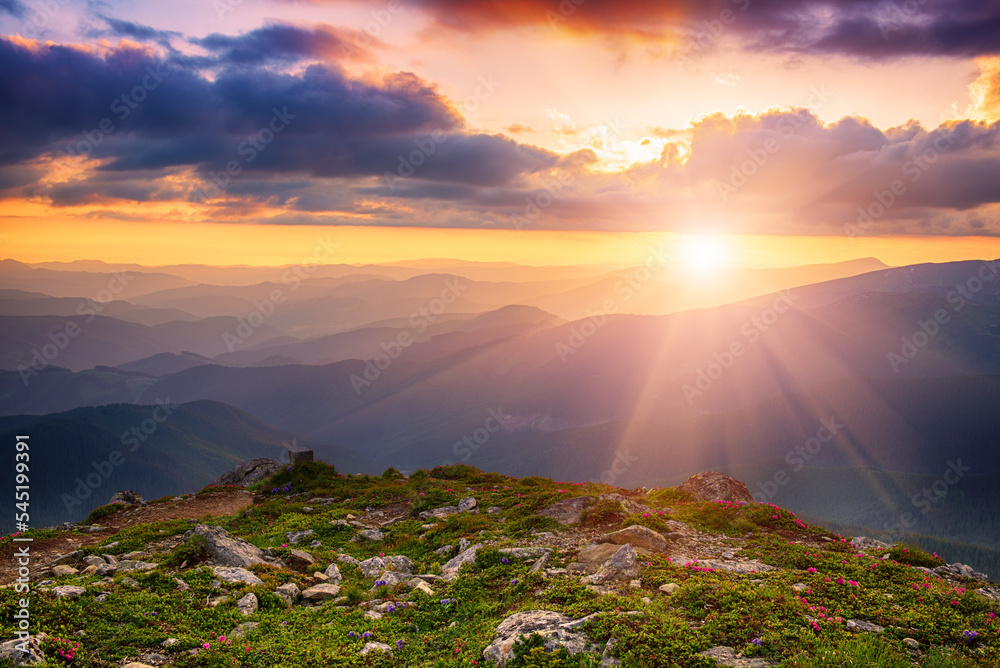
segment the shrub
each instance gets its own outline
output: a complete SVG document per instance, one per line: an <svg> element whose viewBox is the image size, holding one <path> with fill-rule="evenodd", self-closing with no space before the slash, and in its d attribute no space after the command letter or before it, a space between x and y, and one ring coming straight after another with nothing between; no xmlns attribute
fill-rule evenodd
<svg viewBox="0 0 1000 668"><path fill-rule="evenodd" d="M512 522L510 525L510 533L513 535L522 535L527 534L533 531L539 532L544 531L559 531L565 528L556 520L552 518L535 515L530 515Z"/></svg>
<svg viewBox="0 0 1000 668"><path fill-rule="evenodd" d="M612 524L611 525L620 523L627 516L624 508L620 502L603 499L599 499L585 510L581 517L581 522L584 526L593 527Z"/></svg>
<svg viewBox="0 0 1000 668"><path fill-rule="evenodd" d="M916 548L911 547L904 543L900 543L889 550L890 558L898 562L914 566L933 568L941 566L945 564L944 560L928 554Z"/></svg>
<svg viewBox="0 0 1000 668"><path fill-rule="evenodd" d="M665 507L680 503L694 501L695 497L688 492L674 488L665 488L650 492L647 496L649 502L658 507Z"/></svg>
<svg viewBox="0 0 1000 668"><path fill-rule="evenodd" d="M390 468L387 468L381 475L382 480L404 480L405 476L401 472L391 466Z"/></svg>
<svg viewBox="0 0 1000 668"><path fill-rule="evenodd" d="M194 534L188 540L181 543L174 549L167 561L169 565L178 567L185 562L191 566L206 560L208 557L207 540L204 536Z"/></svg>
<svg viewBox="0 0 1000 668"><path fill-rule="evenodd" d="M109 503L93 509L83 523L86 524L92 524L101 518L112 514L116 512L124 506L119 503Z"/></svg>

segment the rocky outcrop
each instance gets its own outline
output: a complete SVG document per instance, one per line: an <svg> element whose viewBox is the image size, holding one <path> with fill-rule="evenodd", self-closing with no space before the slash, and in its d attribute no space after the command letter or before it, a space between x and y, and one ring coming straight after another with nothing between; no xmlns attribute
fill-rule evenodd
<svg viewBox="0 0 1000 668"><path fill-rule="evenodd" d="M654 552L663 552L667 546L667 540L663 535L644 526L638 525L633 525L624 529L607 534L601 537L597 542L619 545L631 544L633 547L640 548Z"/></svg>
<svg viewBox="0 0 1000 668"><path fill-rule="evenodd" d="M142 495L137 492L130 490L121 490L114 493L108 503L120 503L128 505L146 505L146 501L143 499Z"/></svg>
<svg viewBox="0 0 1000 668"><path fill-rule="evenodd" d="M199 537L204 539L208 560L218 565L245 568L252 565L264 563L284 567L283 563L279 560L266 556L260 549L248 542L231 535L221 527L197 524L193 529L184 534L183 539L187 541L192 541Z"/></svg>
<svg viewBox="0 0 1000 668"><path fill-rule="evenodd" d="M552 518L564 525L570 525L580 522L583 513L594 501L593 497L587 496L582 496L561 500L548 506L537 513L540 516Z"/></svg>
<svg viewBox="0 0 1000 668"><path fill-rule="evenodd" d="M725 666L731 668L767 668L773 665L773 664L763 659L749 659L737 654L733 648L724 646L717 646L702 652L699 655L716 660L720 666Z"/></svg>
<svg viewBox="0 0 1000 668"><path fill-rule="evenodd" d="M231 485L246 487L269 477L282 469L283 465L273 459L263 458L258 458L241 462L231 471L224 474L212 482L211 486L220 486Z"/></svg>
<svg viewBox="0 0 1000 668"><path fill-rule="evenodd" d="M47 661L42 649L42 643L49 637L44 633L39 633L30 637L25 641L14 639L0 643L0 660L11 660L15 666L40 664ZM22 647L27 651L22 651Z"/></svg>
<svg viewBox="0 0 1000 668"><path fill-rule="evenodd" d="M600 652L601 648L594 645L586 635L576 630L577 622L564 614L551 611L538 610L516 613L506 618L497 627L495 640L483 651L484 659L504 663L514 656L514 647L518 640L537 634L543 638L546 651L552 652L564 647L572 656L581 652Z"/></svg>
<svg viewBox="0 0 1000 668"><path fill-rule="evenodd" d="M712 471L692 475L676 489L690 494L696 499L704 501L754 502L753 498L745 484L727 475Z"/></svg>
<svg viewBox="0 0 1000 668"><path fill-rule="evenodd" d="M464 563L475 563L476 555L478 551L484 544L478 543L469 547L444 564L441 568L442 578L446 580L453 580L458 577L458 572Z"/></svg>

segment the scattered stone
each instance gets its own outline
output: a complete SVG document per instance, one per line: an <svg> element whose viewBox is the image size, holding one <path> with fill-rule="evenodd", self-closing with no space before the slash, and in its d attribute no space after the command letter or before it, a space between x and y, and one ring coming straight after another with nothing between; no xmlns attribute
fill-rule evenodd
<svg viewBox="0 0 1000 668"><path fill-rule="evenodd" d="M589 584L598 584L611 581L630 581L639 575L640 569L637 559L638 554L633 546L626 544L620 547L601 567L597 574L583 578Z"/></svg>
<svg viewBox="0 0 1000 668"><path fill-rule="evenodd" d="M0 660L10 659L14 666L46 663L46 658L42 650L42 644L48 636L42 632L33 636L29 636L26 642L19 639L14 639L0 643ZM27 652L21 651L23 641Z"/></svg>
<svg viewBox="0 0 1000 668"><path fill-rule="evenodd" d="M469 496L471 497L466 497L460 500L458 507L459 512L467 512L477 507L478 504L476 498Z"/></svg>
<svg viewBox="0 0 1000 668"><path fill-rule="evenodd" d="M155 652L140 654L139 657L143 663L136 663L128 664L126 665L140 666L147 664L151 664L155 666L165 664L169 662L169 657L163 654Z"/></svg>
<svg viewBox="0 0 1000 668"><path fill-rule="evenodd" d="M862 620L848 620L846 624L846 629L851 632L856 633L864 632L875 633L880 633L884 632L885 628L870 622Z"/></svg>
<svg viewBox="0 0 1000 668"><path fill-rule="evenodd" d="M139 662L129 662L122 667L125 668L155 668L148 664Z"/></svg>
<svg viewBox="0 0 1000 668"><path fill-rule="evenodd" d="M365 656L374 651L385 652L391 653L392 651L391 647L387 644L376 642L370 642L365 644L359 653L361 656Z"/></svg>
<svg viewBox="0 0 1000 668"><path fill-rule="evenodd" d="M975 593L989 600L1000 601L1000 587L996 586L988 586L975 590Z"/></svg>
<svg viewBox="0 0 1000 668"><path fill-rule="evenodd" d="M83 562L89 566L93 566L96 567L102 565L108 565L105 559L99 556L95 555L88 555L83 558Z"/></svg>
<svg viewBox="0 0 1000 668"><path fill-rule="evenodd" d="M190 586L183 580L179 578L174 578L176 585L176 590L182 592L190 590Z"/></svg>
<svg viewBox="0 0 1000 668"><path fill-rule="evenodd" d="M862 551L867 550L878 550L891 548L893 545L868 537L860 536L852 539L850 543L855 548Z"/></svg>
<svg viewBox="0 0 1000 668"><path fill-rule="evenodd" d="M250 616L258 610L259 604L257 597L252 593L248 593L238 601L236 605L241 615L246 616Z"/></svg>
<svg viewBox="0 0 1000 668"><path fill-rule="evenodd" d="M73 567L66 565L56 565L52 570L54 576L59 577L75 575L79 573L79 570Z"/></svg>
<svg viewBox="0 0 1000 668"><path fill-rule="evenodd" d="M312 535L314 535L314 531L310 529L310 530L299 531L295 532L286 532L286 538L290 544L297 544L303 539Z"/></svg>
<svg viewBox="0 0 1000 668"><path fill-rule="evenodd" d="M703 501L723 501L751 503L755 501L744 483L729 476L718 472L710 471L693 475L676 489L690 494L696 499Z"/></svg>
<svg viewBox="0 0 1000 668"><path fill-rule="evenodd" d="M158 564L151 562L140 561L136 560L127 559L119 562L117 569L118 572L124 572L147 571L152 570L158 567Z"/></svg>
<svg viewBox="0 0 1000 668"><path fill-rule="evenodd" d="M721 666L726 666L732 668L767 668L774 665L763 659L749 659L738 656L733 648L724 646L717 646L699 653L699 655L716 660Z"/></svg>
<svg viewBox="0 0 1000 668"><path fill-rule="evenodd" d="M52 590L55 594L57 598L69 598L74 599L86 593L86 588L79 586L66 585L55 587Z"/></svg>
<svg viewBox="0 0 1000 668"><path fill-rule="evenodd" d="M367 529L360 532L352 541L353 542L359 540L378 541L383 540L385 536L384 533L377 529Z"/></svg>
<svg viewBox="0 0 1000 668"><path fill-rule="evenodd" d="M207 602L208 607L214 608L229 601L230 597L227 595L222 595L220 596L210 597Z"/></svg>
<svg viewBox="0 0 1000 668"><path fill-rule="evenodd" d="M579 522L585 509L594 503L594 498L589 496L582 496L562 500L548 506L537 513L540 516L552 518L564 525L571 525Z"/></svg>
<svg viewBox="0 0 1000 668"><path fill-rule="evenodd" d="M902 642L908 648L914 650L919 650L920 646L919 642L912 638L904 638Z"/></svg>
<svg viewBox="0 0 1000 668"><path fill-rule="evenodd" d="M709 559L700 559L693 563L701 567L731 572L740 574L769 572L777 570L776 568L759 561L752 560L728 561Z"/></svg>
<svg viewBox="0 0 1000 668"><path fill-rule="evenodd" d="M301 594L303 599L311 601L321 601L333 599L339 595L340 589L339 585L325 584L316 585L305 590Z"/></svg>
<svg viewBox="0 0 1000 668"><path fill-rule="evenodd" d="M796 583L791 586L792 591L801 592L808 590L809 587L803 583Z"/></svg>
<svg viewBox="0 0 1000 668"><path fill-rule="evenodd" d="M381 557L372 557L357 564L363 576L369 578L373 578L386 569L387 565L385 559Z"/></svg>
<svg viewBox="0 0 1000 668"><path fill-rule="evenodd" d="M504 663L513 657L513 648L518 640L537 633L543 638L546 651L551 652L563 646L572 656L581 652L597 652L601 649L592 644L587 636L572 629L573 620L564 614L552 611L537 610L516 613L506 618L497 627L495 640L484 650L483 655L485 659Z"/></svg>
<svg viewBox="0 0 1000 668"><path fill-rule="evenodd" d="M291 607L294 603L301 596L301 592L298 586L294 583L286 583L276 588L274 593L286 604L286 607Z"/></svg>
<svg viewBox="0 0 1000 668"><path fill-rule="evenodd" d="M450 544L440 547L432 552L437 555L444 556L449 555L453 553L455 549L454 545Z"/></svg>
<svg viewBox="0 0 1000 668"><path fill-rule="evenodd" d="M308 553L302 550L292 549L288 561L289 567L300 572L305 572L309 567L315 563L315 559Z"/></svg>
<svg viewBox="0 0 1000 668"><path fill-rule="evenodd" d="M120 561L113 555L107 554L103 554L102 557L105 562L113 567L117 567ZM116 544L117 542L112 544L104 547L110 547Z"/></svg>
<svg viewBox="0 0 1000 668"><path fill-rule="evenodd" d="M675 583L668 583L661 586L657 590L666 594L670 595L680 589L679 585Z"/></svg>
<svg viewBox="0 0 1000 668"><path fill-rule="evenodd" d="M475 563L476 554L483 545L482 543L477 543L464 550L447 562L441 568L442 574L442 578L449 581L458 577L458 572L464 563Z"/></svg>
<svg viewBox="0 0 1000 668"><path fill-rule="evenodd" d="M611 543L601 543L597 544L591 544L583 548L578 554L576 558L577 562L582 565L584 571L590 573L596 573L604 562L611 558L619 547Z"/></svg>
<svg viewBox="0 0 1000 668"><path fill-rule="evenodd" d="M355 558L347 554L343 554L338 557L339 562L351 565L358 566L361 562Z"/></svg>
<svg viewBox="0 0 1000 668"><path fill-rule="evenodd" d="M167 648L173 647L180 644L180 640L176 638L169 638L160 643L160 647Z"/></svg>
<svg viewBox="0 0 1000 668"><path fill-rule="evenodd" d="M407 583L411 588L412 590L419 591L429 596L433 596L434 593L430 586L423 580L419 578L411 578Z"/></svg>
<svg viewBox="0 0 1000 668"><path fill-rule="evenodd" d="M342 580L342 576L339 569L335 563L331 563L325 570L323 573L328 579L329 582L333 584L339 584Z"/></svg>
<svg viewBox="0 0 1000 668"><path fill-rule="evenodd" d="M217 566L212 568L216 577L225 582L240 582L252 585L256 585L263 584L263 581L251 572L244 568L234 567Z"/></svg>
<svg viewBox="0 0 1000 668"><path fill-rule="evenodd" d="M228 635L229 638L237 639L246 637L250 633L260 626L260 622L245 622L232 629Z"/></svg>
<svg viewBox="0 0 1000 668"><path fill-rule="evenodd" d="M655 552L663 552L667 546L667 542L663 535L644 526L638 525L633 525L624 529L607 534L598 539L600 543L609 543L617 545L630 544L634 547L641 548Z"/></svg>
<svg viewBox="0 0 1000 668"><path fill-rule="evenodd" d="M464 551L470 546L470 542L467 538L463 537L459 539L458 549L459 553Z"/></svg>
<svg viewBox="0 0 1000 668"><path fill-rule="evenodd" d="M412 573L413 565L412 560L405 556L399 555L385 556L386 569L399 573L408 574Z"/></svg>

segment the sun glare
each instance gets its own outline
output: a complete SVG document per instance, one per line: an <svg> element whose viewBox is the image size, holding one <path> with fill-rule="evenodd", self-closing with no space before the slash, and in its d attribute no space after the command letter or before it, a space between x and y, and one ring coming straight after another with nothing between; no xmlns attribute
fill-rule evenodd
<svg viewBox="0 0 1000 668"><path fill-rule="evenodd" d="M678 255L678 261L684 269L695 272L706 273L724 268L730 260L726 239L720 236L706 235L692 235L681 240Z"/></svg>

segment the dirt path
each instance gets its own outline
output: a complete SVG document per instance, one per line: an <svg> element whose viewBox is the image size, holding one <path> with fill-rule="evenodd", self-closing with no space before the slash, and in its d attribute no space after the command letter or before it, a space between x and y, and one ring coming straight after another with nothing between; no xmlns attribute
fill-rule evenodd
<svg viewBox="0 0 1000 668"><path fill-rule="evenodd" d="M169 501L141 507L132 507L101 518L98 523L107 530L88 534L64 534L48 539L27 543L13 543L0 547L0 585L8 584L16 580L18 567L13 554L25 545L30 545L31 571L37 571L44 565L69 552L98 543L126 528L146 523L176 519L201 518L212 516L232 515L253 504L255 496L244 491L233 489L205 494L176 501Z"/></svg>

